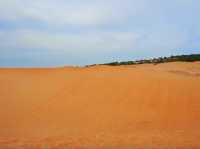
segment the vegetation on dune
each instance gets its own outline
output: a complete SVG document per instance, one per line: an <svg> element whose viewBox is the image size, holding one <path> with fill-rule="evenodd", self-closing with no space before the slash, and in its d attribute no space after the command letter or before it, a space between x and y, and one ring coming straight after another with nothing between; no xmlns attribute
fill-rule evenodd
<svg viewBox="0 0 200 149"><path fill-rule="evenodd" d="M119 61L109 63L99 64L100 65L118 66L123 65L127 65L144 64L156 64L170 62L189 62L200 61L200 54L193 54L189 55L179 55L167 57L160 57L151 59L147 59L132 61L127 61L117 62ZM92 64L94 65L87 65L87 67L90 66L94 66L97 64Z"/></svg>

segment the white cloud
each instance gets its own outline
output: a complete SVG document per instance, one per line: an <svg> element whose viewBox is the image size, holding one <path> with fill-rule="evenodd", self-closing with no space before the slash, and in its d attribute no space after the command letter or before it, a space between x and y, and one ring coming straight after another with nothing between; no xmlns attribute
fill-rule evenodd
<svg viewBox="0 0 200 149"><path fill-rule="evenodd" d="M76 52L94 52L99 50L99 51L103 52L120 50L124 50L131 49L136 43L136 41L139 36L139 35L135 33L125 32L96 32L71 34L59 33L53 33L37 31L29 30L18 30L16 31L1 31L0 34L0 48L2 49L6 49L10 50L15 49L35 49L46 50L56 52L67 52L71 51Z"/></svg>
<svg viewBox="0 0 200 149"><path fill-rule="evenodd" d="M87 0L80 2L64 1L60 0L56 1L48 0L6 0L7 1L0 0L0 19L11 20L34 20L39 21L53 25L99 25L106 24L123 21L127 19L131 15L138 12L141 6L139 2L135 2L134 5L130 7L130 3L129 0L119 1L110 0L106 1L105 0L99 1L93 1Z"/></svg>
<svg viewBox="0 0 200 149"><path fill-rule="evenodd" d="M138 53L163 53L172 52L176 49L183 48L188 41L187 34L179 31L175 28L167 26L162 28L157 29L163 32L157 32L156 29L145 32L135 32L105 31L107 32L102 31L90 32L72 33L52 32L33 30L27 30L5 31L0 31L0 49L3 49L5 53L9 53L9 51L17 52L21 51L25 52L33 51L31 52L37 51L49 53L53 54L65 54L69 53L79 55L85 54L88 55L96 55L101 54L106 55L109 53L128 53L133 56Z"/></svg>

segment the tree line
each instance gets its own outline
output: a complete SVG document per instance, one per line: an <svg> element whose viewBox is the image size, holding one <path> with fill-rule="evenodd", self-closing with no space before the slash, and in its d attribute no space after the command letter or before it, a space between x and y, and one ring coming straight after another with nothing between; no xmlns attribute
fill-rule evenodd
<svg viewBox="0 0 200 149"><path fill-rule="evenodd" d="M119 62L117 61L108 63L100 64L98 65L106 65L113 66L128 65L145 64L156 64L170 62L191 62L200 61L200 54L192 54L188 55L180 55L172 56L174 55L167 57L161 57L149 59L138 60L132 61L123 61ZM89 66L93 66L97 64L92 64L94 65L87 65Z"/></svg>

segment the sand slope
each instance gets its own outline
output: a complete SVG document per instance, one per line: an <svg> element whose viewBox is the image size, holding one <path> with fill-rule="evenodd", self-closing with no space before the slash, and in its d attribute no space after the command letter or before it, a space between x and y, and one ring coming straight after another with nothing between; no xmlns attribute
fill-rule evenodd
<svg viewBox="0 0 200 149"><path fill-rule="evenodd" d="M0 69L0 149L13 148L33 148L37 149L56 148L60 149L65 148L96 148L107 149L152 148L200 148L200 62L193 63L168 63L156 65L144 65L122 66L113 67L107 66L98 66L86 68L72 68L72 67L48 69Z"/></svg>

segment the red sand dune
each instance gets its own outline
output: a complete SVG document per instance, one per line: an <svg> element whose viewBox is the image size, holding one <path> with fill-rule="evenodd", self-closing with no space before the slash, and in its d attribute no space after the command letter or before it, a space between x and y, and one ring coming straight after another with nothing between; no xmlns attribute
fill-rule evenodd
<svg viewBox="0 0 200 149"><path fill-rule="evenodd" d="M128 149L133 148L137 149L162 148L183 148L187 149L196 148L200 148L200 62L193 63L168 63L156 65L151 65L115 66L117 67L105 66L97 66L86 68L72 68L32 69L0 69L0 149L69 149L73 148L96 149Z"/></svg>

